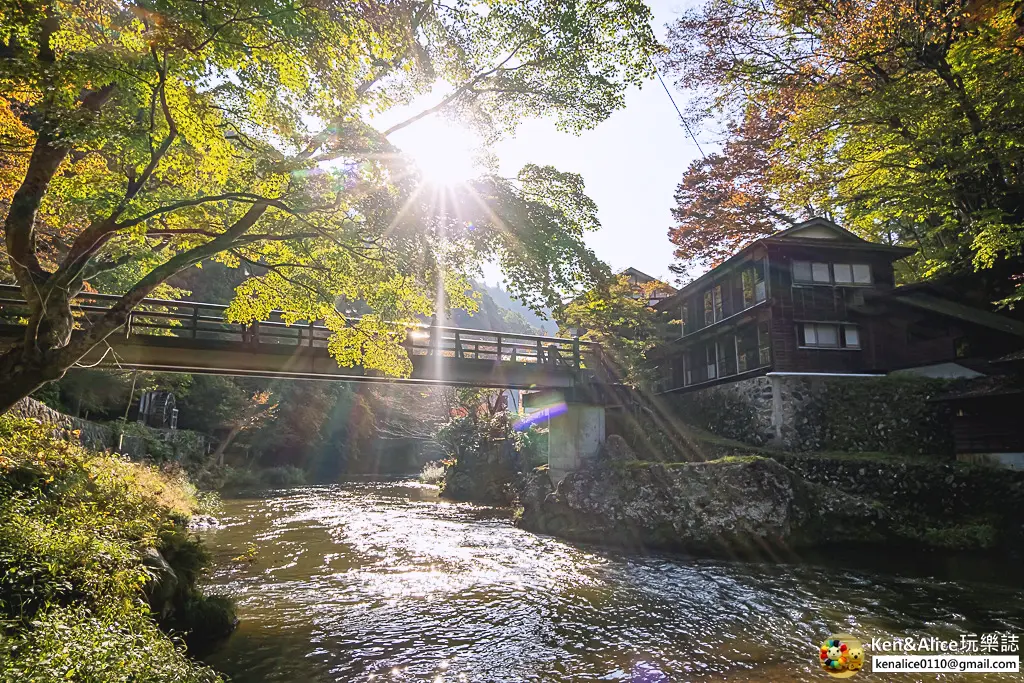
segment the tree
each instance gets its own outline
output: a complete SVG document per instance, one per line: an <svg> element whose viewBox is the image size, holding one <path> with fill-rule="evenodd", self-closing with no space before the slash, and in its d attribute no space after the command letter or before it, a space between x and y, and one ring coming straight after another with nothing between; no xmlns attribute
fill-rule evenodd
<svg viewBox="0 0 1024 683"><path fill-rule="evenodd" d="M5 243L11 274L29 305L26 336L0 357L0 410L63 373L125 323L131 310L172 276L212 257L229 265L258 264L262 272L242 285L228 315L239 323L263 316L272 308L285 309L289 321L321 319L335 332L329 349L341 364L359 363L397 375L409 369L402 324L428 312L440 291L452 306L472 306L467 282L485 260L498 260L524 299L537 307L589 282L598 268L581 235L598 225L580 177L530 165L512 180L489 175L458 189L428 188L386 137L428 115L457 116L496 135L512 131L523 116L550 115L563 130L576 131L594 125L623 104L624 90L649 76L648 56L658 47L648 27L649 11L640 0L598 0L587 3L381 0L282 4L258 0L69 3L44 0L5 5L0 22L0 174ZM106 273L122 296L107 313L76 322L69 300ZM436 104L380 132L369 117L441 92ZM371 313L352 326L333 307L337 296L363 303Z"/></svg>
<svg viewBox="0 0 1024 683"><path fill-rule="evenodd" d="M622 275L605 281L562 306L556 313L562 336L568 335L573 327L583 340L599 343L618 374L617 379L636 386L645 380L645 362L647 353L659 339L659 321L657 313L649 306L652 293L665 287L665 283L656 281L640 284L631 283L628 276Z"/></svg>
<svg viewBox="0 0 1024 683"><path fill-rule="evenodd" d="M830 213L859 234L879 241L909 245L921 250L910 276L1000 267L1007 274L1020 273L1024 223L1024 5L1018 2L985 3L974 0L896 0L884 3L855 0L839 2L712 0L701 9L686 13L672 28L668 63L683 85L705 88L711 95L710 110L737 120L754 108L780 113L778 136L772 142L765 176L783 208L808 207ZM1006 301L1024 297L1024 283Z"/></svg>
<svg viewBox="0 0 1024 683"><path fill-rule="evenodd" d="M674 255L678 261L669 268L682 278L694 263L706 267L715 267L749 242L795 224L801 216L784 205L771 185L769 176L771 147L779 132L782 123L778 113L750 106L745 113L741 124L732 126L721 152L693 161L685 172L674 196L676 204L671 213L678 224L669 230L670 241L675 245Z"/></svg>

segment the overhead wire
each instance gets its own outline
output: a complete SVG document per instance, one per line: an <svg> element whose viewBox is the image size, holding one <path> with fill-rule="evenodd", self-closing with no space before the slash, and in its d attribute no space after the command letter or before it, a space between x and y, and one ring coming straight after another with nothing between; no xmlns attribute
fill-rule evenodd
<svg viewBox="0 0 1024 683"><path fill-rule="evenodd" d="M655 72L657 77L674 108L684 128L691 139L694 143L703 158L706 159L706 156L697 139L677 104L674 97L671 92L662 76L658 67L649 55L648 60Z"/></svg>

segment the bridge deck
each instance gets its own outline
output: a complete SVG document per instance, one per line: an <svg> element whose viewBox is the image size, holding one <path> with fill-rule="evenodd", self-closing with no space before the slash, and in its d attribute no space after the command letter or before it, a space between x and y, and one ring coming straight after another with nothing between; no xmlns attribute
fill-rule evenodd
<svg viewBox="0 0 1024 683"><path fill-rule="evenodd" d="M599 347L579 340L436 326L409 325L405 347L414 366L410 378L387 377L360 367L341 367L326 349L332 332L317 320L287 324L276 310L268 320L247 324L231 323L225 319L226 306L199 302L147 299L132 313L123 333L110 336L106 346L95 348L80 364L161 371L356 381L424 383L519 388L566 388L587 380L598 363ZM25 331L18 319L26 314L26 305L17 287L0 284L0 338L19 338ZM90 317L101 315L120 297L114 295L82 294L73 302L79 329L88 326Z"/></svg>

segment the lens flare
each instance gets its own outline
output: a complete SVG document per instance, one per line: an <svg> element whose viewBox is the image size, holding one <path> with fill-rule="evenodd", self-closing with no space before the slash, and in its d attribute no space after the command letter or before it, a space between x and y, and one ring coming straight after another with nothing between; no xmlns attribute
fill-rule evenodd
<svg viewBox="0 0 1024 683"><path fill-rule="evenodd" d="M516 431L526 431L531 427L544 423L557 416L563 414L567 411L567 404L559 397L553 397L547 402L543 402L533 407L529 413L523 416L516 421L513 426Z"/></svg>

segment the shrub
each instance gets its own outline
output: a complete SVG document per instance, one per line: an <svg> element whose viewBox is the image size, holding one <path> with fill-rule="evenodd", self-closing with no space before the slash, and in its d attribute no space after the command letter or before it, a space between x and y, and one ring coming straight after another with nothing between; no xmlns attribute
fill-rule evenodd
<svg viewBox="0 0 1024 683"><path fill-rule="evenodd" d="M258 472L253 470L228 466L223 469L222 478L217 483L220 488L228 490L236 490L257 489L261 487L260 476Z"/></svg>
<svg viewBox="0 0 1024 683"><path fill-rule="evenodd" d="M223 469L222 475L217 483L218 487L225 490L236 491L254 490L269 487L277 488L303 485L307 482L305 470L289 465L264 469L237 468L228 466Z"/></svg>
<svg viewBox="0 0 1024 683"><path fill-rule="evenodd" d="M0 642L0 665L5 680L150 681L194 681L217 680L213 673L186 660L180 647L159 631L149 612L145 591L152 575L143 564L143 551L155 548L166 554L178 580L176 589L182 601L197 594L193 584L208 559L197 539L186 531L187 520L197 505L193 489L183 485L181 477L169 477L154 468L113 455L90 452L77 444L53 438L50 429L33 421L0 415L0 620L7 622L9 637Z"/></svg>
<svg viewBox="0 0 1024 683"><path fill-rule="evenodd" d="M419 480L425 484L438 485L444 480L445 470L444 464L440 461L431 461L425 464L419 476Z"/></svg>
<svg viewBox="0 0 1024 683"><path fill-rule="evenodd" d="M306 483L306 476L304 470L290 465L286 465L262 470L259 475L259 479L264 485L272 487L285 487L302 485Z"/></svg>
<svg viewBox="0 0 1024 683"><path fill-rule="evenodd" d="M221 680L213 671L190 661L179 646L159 630L141 610L126 610L118 606L90 610L83 606L51 608L30 630L24 631L0 645L0 681L7 683L65 683L72 680L82 683L134 683L142 681L149 683L210 683Z"/></svg>

